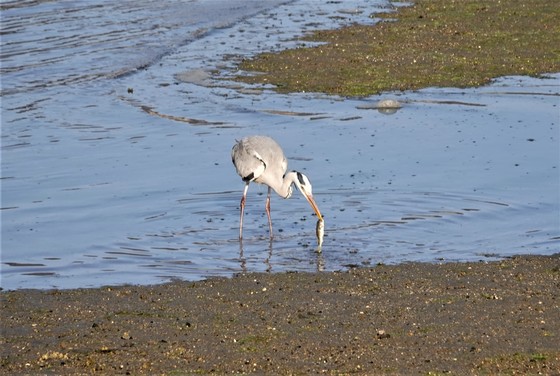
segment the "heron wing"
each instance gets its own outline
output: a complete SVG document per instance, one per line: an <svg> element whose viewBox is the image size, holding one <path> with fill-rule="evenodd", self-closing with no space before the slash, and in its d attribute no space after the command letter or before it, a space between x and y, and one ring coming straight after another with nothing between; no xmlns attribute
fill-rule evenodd
<svg viewBox="0 0 560 376"><path fill-rule="evenodd" d="M267 166L263 158L248 139L243 139L237 142L232 149L232 161L238 173L244 181L253 181L263 174Z"/></svg>

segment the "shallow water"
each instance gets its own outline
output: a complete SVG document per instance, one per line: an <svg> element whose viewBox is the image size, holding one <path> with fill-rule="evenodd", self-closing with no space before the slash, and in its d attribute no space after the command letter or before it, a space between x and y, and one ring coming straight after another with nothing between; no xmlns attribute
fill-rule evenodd
<svg viewBox="0 0 560 376"><path fill-rule="evenodd" d="M85 287L124 283L139 284L158 283L174 278L190 280L245 271L287 271L343 270L351 267L412 261L490 260L515 254L550 254L560 251L559 74L543 79L508 77L480 89L427 89L416 92L394 93L362 99L347 99L309 93L279 95L260 87L251 87L227 82L240 58L261 51L299 45L292 37L308 30L352 22L376 22L368 15L388 4L382 1L319 4L315 2L234 2L230 1L88 2L86 6L63 1L40 3L2 11L2 288ZM269 243L267 218L264 213L265 187L250 185L242 246L238 240L238 207L243 185L231 164L230 151L235 139L250 134L269 134L278 140L290 161L290 167L306 173L312 181L314 194L326 221L323 253L316 253L315 216L297 191L290 200L271 199L275 239ZM368 108L381 99L398 99L404 107L390 116ZM88 28L78 26L88 18Z"/></svg>

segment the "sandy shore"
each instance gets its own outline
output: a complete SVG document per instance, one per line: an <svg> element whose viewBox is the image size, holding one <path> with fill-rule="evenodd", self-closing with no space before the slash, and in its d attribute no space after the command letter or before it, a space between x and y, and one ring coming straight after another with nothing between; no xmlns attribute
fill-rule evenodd
<svg viewBox="0 0 560 376"><path fill-rule="evenodd" d="M179 282L153 286L131 286L68 290L25 290L1 292L2 310L1 370L3 374L199 374L216 373L297 374L493 374L560 374L560 253L553 256L518 257L498 262L431 264L416 263L360 269L338 273L309 273L249 274L197 282Z"/></svg>
<svg viewBox="0 0 560 376"><path fill-rule="evenodd" d="M397 22L381 22L375 25L356 25L334 30L325 30L306 35L303 39L328 43L317 47L289 49L278 52L266 52L244 61L240 68L246 71L256 71L262 74L239 76L240 81L264 84L273 84L279 92L317 92L347 96L367 96L389 91L414 90L430 87L474 87L487 84L497 77L516 75L540 76L544 73L557 73L560 69L560 59L552 47L560 44L560 31L557 26L560 8L549 0L516 1L453 0L415 0L411 6L398 8L393 12L374 15Z"/></svg>

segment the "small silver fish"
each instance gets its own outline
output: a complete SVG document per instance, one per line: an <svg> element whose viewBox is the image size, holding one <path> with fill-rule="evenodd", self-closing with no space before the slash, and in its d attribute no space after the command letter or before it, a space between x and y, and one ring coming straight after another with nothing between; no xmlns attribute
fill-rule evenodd
<svg viewBox="0 0 560 376"><path fill-rule="evenodd" d="M324 220L320 218L320 219L317 220L316 229L316 233L318 245L320 247L322 246L324 234Z"/></svg>

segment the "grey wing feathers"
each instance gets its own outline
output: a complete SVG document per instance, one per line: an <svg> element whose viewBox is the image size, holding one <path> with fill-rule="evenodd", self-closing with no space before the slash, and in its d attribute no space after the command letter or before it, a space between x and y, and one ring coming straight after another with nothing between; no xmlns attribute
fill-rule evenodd
<svg viewBox="0 0 560 376"><path fill-rule="evenodd" d="M233 147L231 155L232 157L232 161L238 173L244 181L251 181L256 179L266 170L266 163L263 158L255 149L250 139L244 138L236 143Z"/></svg>

